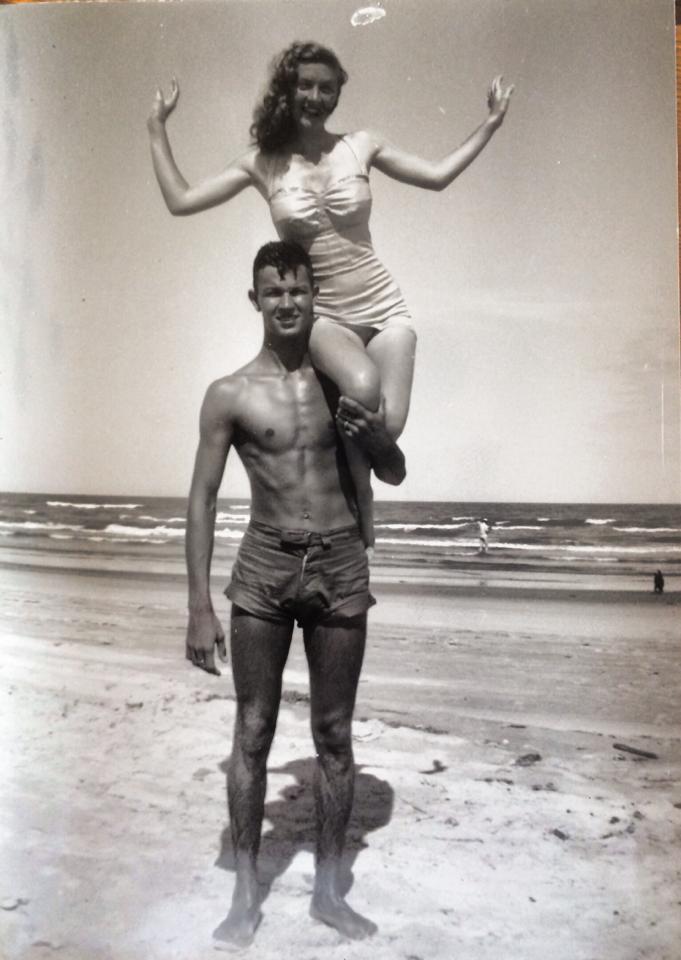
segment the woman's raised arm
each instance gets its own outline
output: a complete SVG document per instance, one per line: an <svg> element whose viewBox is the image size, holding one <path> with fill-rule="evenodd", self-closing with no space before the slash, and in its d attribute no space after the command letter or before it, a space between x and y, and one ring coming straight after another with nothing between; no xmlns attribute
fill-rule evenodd
<svg viewBox="0 0 681 960"><path fill-rule="evenodd" d="M369 163L392 178L411 185L438 191L448 186L479 154L502 123L507 110L514 87L503 87L501 76L494 78L487 96L489 114L485 121L455 150L439 161L430 161L397 148L374 134L370 134L371 141Z"/></svg>
<svg viewBox="0 0 681 960"><path fill-rule="evenodd" d="M150 137L152 160L156 176L168 209L174 215L186 215L198 212L225 202L253 183L252 166L253 150L232 163L221 174L205 180L196 186L190 186L180 172L173 156L166 129L166 120L175 108L179 97L179 87L177 80L173 78L170 96L165 98L161 89L158 89L147 124Z"/></svg>

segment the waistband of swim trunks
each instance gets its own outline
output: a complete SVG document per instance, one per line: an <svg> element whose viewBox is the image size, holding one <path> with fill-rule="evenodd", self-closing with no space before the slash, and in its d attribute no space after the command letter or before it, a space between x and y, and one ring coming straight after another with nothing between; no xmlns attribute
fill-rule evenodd
<svg viewBox="0 0 681 960"><path fill-rule="evenodd" d="M275 538L282 543L291 540L299 543L305 539L310 546L323 540L327 541L341 538L345 539L351 536L360 537L358 526L355 524L323 531L314 531L292 528L277 528L257 520L250 520L247 529L253 529Z"/></svg>

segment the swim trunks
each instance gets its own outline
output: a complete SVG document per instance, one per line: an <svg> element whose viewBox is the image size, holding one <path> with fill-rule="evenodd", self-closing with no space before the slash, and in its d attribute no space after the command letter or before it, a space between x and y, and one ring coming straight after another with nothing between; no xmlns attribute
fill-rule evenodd
<svg viewBox="0 0 681 960"><path fill-rule="evenodd" d="M319 192L298 185L287 169L282 157L275 154L269 161L267 192L272 219L280 239L298 242L310 254L319 291L315 306L315 313L346 326L361 326L380 331L389 326L412 326L411 318L401 292L392 276L375 254L369 229L369 220L372 202L368 171L361 162L347 138L341 136L340 140L353 156L356 172L342 177Z"/></svg>
<svg viewBox="0 0 681 960"><path fill-rule="evenodd" d="M369 591L369 571L365 548L355 525L321 533L299 530L281 530L257 521L251 521L241 542L226 595L235 605L262 619L279 623L290 623L294 618L300 626L308 626L338 617L349 618L364 613L376 602Z"/></svg>

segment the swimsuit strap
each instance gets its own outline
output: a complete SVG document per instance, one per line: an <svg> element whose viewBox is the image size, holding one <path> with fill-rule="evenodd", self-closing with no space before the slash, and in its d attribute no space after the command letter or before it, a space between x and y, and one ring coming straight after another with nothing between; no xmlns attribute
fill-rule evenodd
<svg viewBox="0 0 681 960"><path fill-rule="evenodd" d="M346 134L340 137L341 140L346 146L353 156L355 160L362 176L368 176L368 172L364 163L362 163L355 150L352 146Z"/></svg>

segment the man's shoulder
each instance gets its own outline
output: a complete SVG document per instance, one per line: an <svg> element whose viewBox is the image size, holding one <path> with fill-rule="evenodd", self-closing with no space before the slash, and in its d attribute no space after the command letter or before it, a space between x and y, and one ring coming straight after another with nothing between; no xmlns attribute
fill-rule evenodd
<svg viewBox="0 0 681 960"><path fill-rule="evenodd" d="M247 393L252 385L262 380L264 372L259 357L255 357L242 367L231 373L217 379L210 384L205 394L205 403L222 410L233 410L245 393Z"/></svg>

